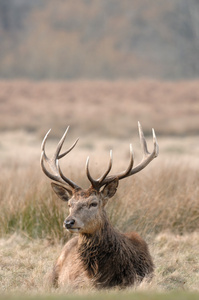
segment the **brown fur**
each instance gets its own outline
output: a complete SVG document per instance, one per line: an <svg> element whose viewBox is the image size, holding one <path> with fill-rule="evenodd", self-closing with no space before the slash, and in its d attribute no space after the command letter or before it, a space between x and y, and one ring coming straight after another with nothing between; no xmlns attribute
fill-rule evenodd
<svg viewBox="0 0 199 300"><path fill-rule="evenodd" d="M93 286L96 288L107 288L118 287L123 288L139 282L146 276L152 273L154 268L152 260L146 243L138 234L134 232L123 234L114 229L108 220L104 207L104 195L107 196L108 190L102 194L88 191L79 191L75 193L69 202L70 206L70 214L66 220L71 220L71 218L75 218L77 224L82 224L79 222L83 220L84 228L79 232L79 236L72 239L65 245L63 250L55 265L52 276L54 286L74 285L74 287ZM98 206L96 210L89 210L88 206L94 201L98 201ZM92 225L90 225L89 217L91 217ZM63 198L63 190L61 194Z"/></svg>
<svg viewBox="0 0 199 300"><path fill-rule="evenodd" d="M106 219L104 225L96 235L83 235L79 238L81 242L78 248L78 252L83 266L87 273L89 278L93 281L94 286L98 288L109 288L117 286L123 288L131 285L142 280L147 275L153 271L153 263L146 244L138 235L131 233L131 238L118 232L114 229L112 227Z"/></svg>

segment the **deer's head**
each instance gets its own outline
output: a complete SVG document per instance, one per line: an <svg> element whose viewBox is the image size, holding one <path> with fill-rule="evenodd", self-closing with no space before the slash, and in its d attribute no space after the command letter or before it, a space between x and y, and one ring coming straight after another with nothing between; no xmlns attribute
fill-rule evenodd
<svg viewBox="0 0 199 300"><path fill-rule="evenodd" d="M68 202L69 210L70 214L65 220L63 226L71 232L77 232L82 233L91 234L97 230L103 225L104 215L105 214L104 207L110 197L111 198L115 193L118 185L118 180L116 179L111 182L106 184L102 191L98 191L92 188L92 187L86 190L81 189L72 191L66 187L53 183L52 182L52 187L56 194L63 200Z"/></svg>
<svg viewBox="0 0 199 300"><path fill-rule="evenodd" d="M56 150L52 158L48 158L45 152L45 146L48 135L50 131L45 136L42 144L41 165L43 172L52 180L61 183L59 184L53 183L51 184L54 191L58 196L60 198L68 203L70 214L65 220L63 226L71 232L76 232L88 234L92 234L102 226L105 214L104 208L109 198L111 198L116 192L119 181L140 171L148 165L158 154L158 146L154 130L152 130L153 136L154 148L152 153L148 152L147 146L140 123L138 124L140 139L143 152L143 159L140 164L133 168L134 161L133 156L132 145L130 145L130 162L128 168L123 172L113 175L109 175L112 167L112 151L110 151L110 159L108 168L102 176L96 180L92 178L89 169L89 158L87 159L86 166L86 173L91 185L87 190L83 189L71 180L64 176L59 165L59 160L74 148L78 140L65 152L60 154L69 126L59 142ZM45 167L44 162L46 162L51 172Z"/></svg>

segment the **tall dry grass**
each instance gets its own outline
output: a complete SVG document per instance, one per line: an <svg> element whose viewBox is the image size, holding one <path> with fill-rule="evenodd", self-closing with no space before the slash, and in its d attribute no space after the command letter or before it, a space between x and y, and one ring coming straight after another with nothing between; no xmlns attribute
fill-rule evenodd
<svg viewBox="0 0 199 300"><path fill-rule="evenodd" d="M199 226L199 204L198 200L199 188L198 186L199 174L196 169L189 168L185 159L183 164L166 163L158 165L158 169L151 166L151 170L121 181L116 196L110 200L107 209L111 222L122 231L136 230L143 236L159 233L163 231L168 230L173 233L182 234L198 230ZM53 240L66 240L69 236L65 234L62 228L62 224L68 212L67 205L58 199L51 190L51 186L43 178L43 174L34 172L33 168L27 169L23 169L19 168L1 175L0 197L1 207L0 216L1 220L0 235L11 234L15 232L22 233L32 238L47 238ZM85 179L86 175L82 175L82 170L76 169L72 176L78 180L78 184L85 186Z"/></svg>

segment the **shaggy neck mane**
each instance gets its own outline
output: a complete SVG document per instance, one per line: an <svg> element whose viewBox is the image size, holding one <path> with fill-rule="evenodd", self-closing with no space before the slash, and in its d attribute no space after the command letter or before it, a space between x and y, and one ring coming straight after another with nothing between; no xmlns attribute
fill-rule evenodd
<svg viewBox="0 0 199 300"><path fill-rule="evenodd" d="M79 238L79 245L78 252L84 268L96 287L101 288L111 287L115 286L126 287L143 278L147 271L143 269L143 253L125 236L121 234L113 228L106 217L104 218L103 227L99 231L92 235L81 234Z"/></svg>

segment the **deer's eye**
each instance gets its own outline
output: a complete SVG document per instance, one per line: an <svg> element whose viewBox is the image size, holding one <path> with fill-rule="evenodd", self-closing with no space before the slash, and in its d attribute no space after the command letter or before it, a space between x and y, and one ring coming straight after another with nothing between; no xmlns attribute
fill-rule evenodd
<svg viewBox="0 0 199 300"><path fill-rule="evenodd" d="M89 208L96 207L97 207L98 203L97 205L97 202L92 202L89 206Z"/></svg>

